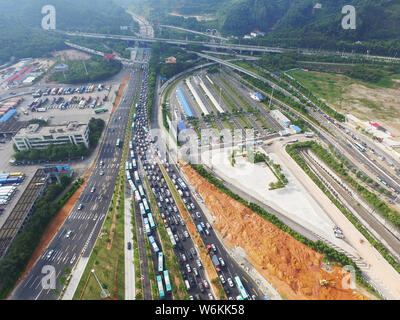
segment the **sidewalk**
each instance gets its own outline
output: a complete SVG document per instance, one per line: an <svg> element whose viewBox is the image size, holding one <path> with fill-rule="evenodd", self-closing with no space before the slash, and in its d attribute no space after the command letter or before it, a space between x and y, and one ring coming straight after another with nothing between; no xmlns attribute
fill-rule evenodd
<svg viewBox="0 0 400 320"><path fill-rule="evenodd" d="M72 300L76 290L80 282L82 276L85 270L90 257L81 257L78 262L73 269L71 273L71 278L69 283L61 299L62 300Z"/></svg>

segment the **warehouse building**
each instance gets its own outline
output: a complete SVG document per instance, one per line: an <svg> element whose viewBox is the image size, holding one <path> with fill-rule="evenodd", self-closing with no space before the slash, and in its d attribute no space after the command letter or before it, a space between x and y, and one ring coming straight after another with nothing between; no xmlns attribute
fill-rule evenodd
<svg viewBox="0 0 400 320"><path fill-rule="evenodd" d="M77 122L71 122L65 125L61 125L44 127L40 127L39 124L32 124L25 128L23 128L12 138L19 151L33 149L42 149L51 144L60 145L71 143L75 145L82 143L84 143L86 147L89 147L89 126L86 124L81 124Z"/></svg>
<svg viewBox="0 0 400 320"><path fill-rule="evenodd" d="M284 127L289 128L291 124L291 121L284 115L278 110L271 110L270 113L271 117L275 119L278 123Z"/></svg>

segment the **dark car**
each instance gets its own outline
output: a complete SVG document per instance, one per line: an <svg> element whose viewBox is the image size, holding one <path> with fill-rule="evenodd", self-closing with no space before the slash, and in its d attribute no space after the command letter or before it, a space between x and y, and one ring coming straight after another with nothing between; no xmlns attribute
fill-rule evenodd
<svg viewBox="0 0 400 320"><path fill-rule="evenodd" d="M205 291L204 286L200 281L198 285L200 291L203 293Z"/></svg>
<svg viewBox="0 0 400 320"><path fill-rule="evenodd" d="M131 250L132 244L131 246L131 242L128 242L127 245L128 250Z"/></svg>

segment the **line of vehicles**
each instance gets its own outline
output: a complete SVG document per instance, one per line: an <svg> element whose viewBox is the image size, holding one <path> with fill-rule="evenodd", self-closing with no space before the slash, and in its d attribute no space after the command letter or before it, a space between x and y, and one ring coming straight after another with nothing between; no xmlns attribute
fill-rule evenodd
<svg viewBox="0 0 400 320"><path fill-rule="evenodd" d="M76 88L69 87L65 88L62 87L48 88L42 92L42 91L43 90L39 89L33 93L33 97L36 98L43 96L58 95L67 95L77 93L81 94L84 93L91 93L95 91L95 90L100 91L104 90L105 87L103 83L98 85L93 85L83 86ZM107 90L109 90L112 88L108 85Z"/></svg>
<svg viewBox="0 0 400 320"><path fill-rule="evenodd" d="M136 113L133 117L134 122L132 126L133 132L133 139L129 143L130 149L128 158L125 164L126 173L128 181L134 195L136 204L142 218L144 234L148 239L152 250L152 257L154 262L158 292L161 299L170 298L171 286L168 270L165 270L163 264L165 264L163 253L158 241L158 237L156 231L157 227L153 213L139 174L141 163L151 186L149 192L153 192L155 198L158 203L160 213L180 264L186 288L191 295L191 300L195 297L200 300L201 292L196 282L201 283L201 287L204 293L210 299L215 299L211 292L209 292L210 286L205 278L200 259L196 258L197 254L192 241L184 225L183 218L179 216L178 210L171 193L168 189L166 182L163 178L160 170L153 159L147 159L146 153L149 149L149 144L154 141L149 134L147 126L146 97L144 89L140 94L139 104L136 105ZM196 264L192 265L187 259L186 256L190 257ZM174 225L168 225L167 220L174 221ZM185 251L185 246L190 246L190 250Z"/></svg>
<svg viewBox="0 0 400 320"><path fill-rule="evenodd" d="M148 179L151 190L146 190L153 193L163 222L174 249L178 262L181 266L181 270L186 288L192 300L215 299L213 295L200 258L175 201L159 166L155 160L155 155L158 150L151 144L156 141L149 133L147 111L147 90L143 90L143 86L148 86L145 78L133 118L132 131L132 139L129 143L130 150L125 165L127 179L135 198L135 204L136 211L142 222L143 233L138 233L140 237L147 237L152 251L152 257L155 268L157 287L160 298L169 298L170 286L169 278L166 274L163 264L165 264L163 253L158 239L157 226L154 218L154 214L144 189L140 174L143 170ZM219 271L218 275L230 300L255 298L250 296L237 275L232 274L224 258L230 259L224 253L215 251L217 247L214 243L215 235L213 235L211 226L199 211L187 185L173 168L165 160L161 160L163 166L169 175L183 201L196 223L205 231L201 235L205 244L211 247L210 255ZM238 281L234 280L236 275Z"/></svg>
<svg viewBox="0 0 400 320"><path fill-rule="evenodd" d="M33 112L45 112L46 110L45 105L50 101L48 96L57 96L59 97L54 97L49 108L53 109L56 108L61 109L65 109L70 106L76 106L80 109L101 107L108 99L108 94L106 94L102 97L93 98L90 96L86 98L82 96L74 96L67 100L60 95L68 95L76 93L80 94L87 93L91 93L95 91L103 91L105 88L104 84L100 84L97 86L95 85L83 86L76 88L49 88L43 92L40 88L33 94L34 100L29 104L27 109ZM110 91L112 86L107 86L106 90ZM26 110L24 113L27 114Z"/></svg>

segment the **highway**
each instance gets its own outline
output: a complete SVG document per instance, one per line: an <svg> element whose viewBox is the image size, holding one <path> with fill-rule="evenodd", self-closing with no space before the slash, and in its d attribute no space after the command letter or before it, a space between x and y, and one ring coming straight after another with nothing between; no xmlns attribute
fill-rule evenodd
<svg viewBox="0 0 400 320"><path fill-rule="evenodd" d="M168 25L159 25L159 27L168 28L183 31L200 35L207 37L213 38L226 41L229 40L226 38L221 36L209 34L207 33L196 31L179 27Z"/></svg>
<svg viewBox="0 0 400 320"><path fill-rule="evenodd" d="M175 45L200 45L211 48L235 51L235 50L240 52L244 51L264 53L272 53L295 52L304 54L319 55L332 55L344 57L351 57L362 58L375 61L383 60L382 61L400 62L400 58L393 57L377 56L362 54L348 53L329 51L323 51L301 48L291 49L276 47L271 47L222 43L213 43L197 41L191 41L171 39L157 38L146 36L128 36L92 33L70 32L59 30L49 32L57 32L65 34L69 36L74 36L107 39L114 39L130 41L147 42L153 43L154 42L163 42Z"/></svg>
<svg viewBox="0 0 400 320"><path fill-rule="evenodd" d="M40 300L57 299L58 295L52 290L42 288L41 281L43 276L42 267L49 265L54 267L56 279L56 288L60 290L59 276L62 276L65 268L73 268L80 257L89 257L106 215L111 200L117 177L123 149L116 147L117 138L123 141L127 124L128 115L134 99L141 72L139 68L131 69L131 79L124 93L124 97L121 101L105 130L105 136L93 171L81 196L74 206L68 217L47 248L29 273L14 290L10 298L14 300ZM68 238L66 234L71 231ZM104 175L99 174L104 170Z"/></svg>
<svg viewBox="0 0 400 320"><path fill-rule="evenodd" d="M223 259L226 265L219 274L222 274L225 280L229 278L233 279L236 275L240 278L246 291L255 299L263 299L264 297L258 286L242 267L237 264L227 252L212 228L207 229L209 233L208 235L204 232L199 234L201 237L205 246L213 243L217 249L216 254ZM167 152L164 154L160 154L160 150L164 150L161 137L153 137L157 142L145 153L151 158L155 150L169 170L168 174L170 178L176 180L179 178L183 179L179 167L176 163L174 158ZM193 207L186 205L187 209L196 225L202 223L212 225L201 208L196 197L190 192L189 195L185 195L184 198L187 204L192 203ZM235 286L231 288L226 281L223 286L228 297L235 299L238 294L237 290L234 290ZM161 120L157 117L155 112L151 120L151 128L157 130L161 130L160 124ZM183 250L186 254L190 249L190 246L186 247L185 244ZM170 218L168 221L169 226L172 227ZM180 189L182 193L186 190Z"/></svg>

